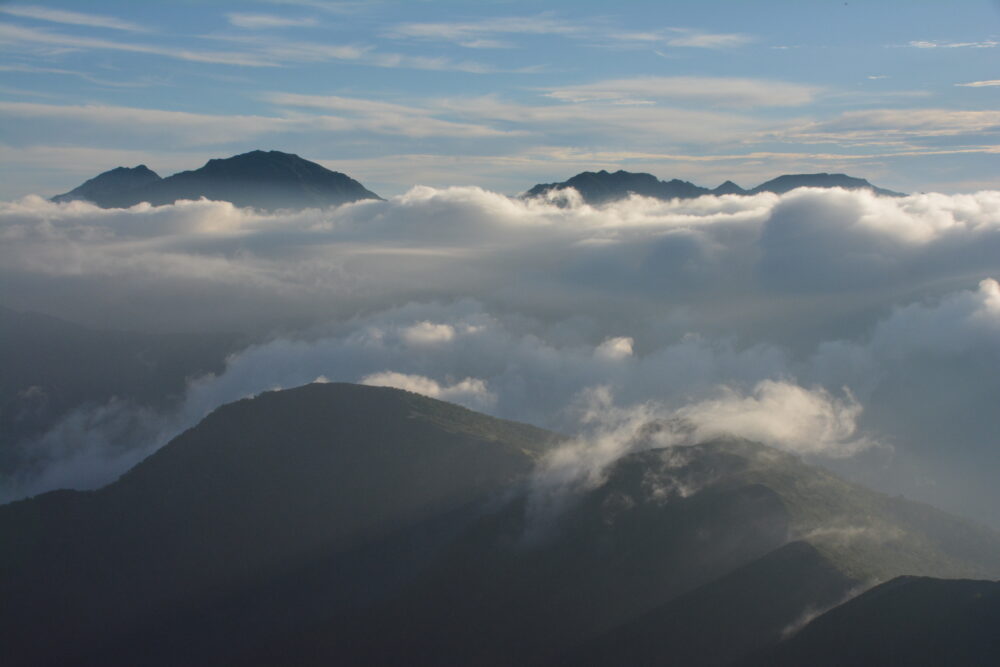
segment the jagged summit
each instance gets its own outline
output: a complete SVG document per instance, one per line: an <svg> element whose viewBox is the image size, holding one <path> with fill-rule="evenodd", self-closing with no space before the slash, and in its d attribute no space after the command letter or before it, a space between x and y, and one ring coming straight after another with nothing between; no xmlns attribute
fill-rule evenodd
<svg viewBox="0 0 1000 667"><path fill-rule="evenodd" d="M667 200L675 198L692 198L704 195L755 194L762 192L784 193L799 187L867 189L884 196L903 196L899 193L876 187L864 179L852 177L842 174L829 174L825 173L784 175L768 181L748 191L729 180L712 190L678 179L663 182L650 173L634 173L621 170L614 172L603 170L597 172L583 172L563 182L538 184L524 193L522 197L536 197L552 191L570 188L576 189L587 203L600 204L625 198L632 194Z"/></svg>
<svg viewBox="0 0 1000 667"><path fill-rule="evenodd" d="M144 166L128 169L120 167L104 173L69 193L55 197L53 201L87 200L106 208L128 207L141 202L148 202L155 205L169 204L182 199L197 199L203 197L266 210L323 207L366 199L379 199L378 195L368 190L359 182L342 173L331 171L318 164L289 153L256 150L228 158L210 160L199 169L180 172L162 180ZM91 186L96 181L101 187Z"/></svg>
<svg viewBox="0 0 1000 667"><path fill-rule="evenodd" d="M561 183L538 184L526 192L524 196L528 197L539 196L551 190L570 188L576 189L588 203L597 204L622 198L631 193L663 199L695 197L711 193L708 189L677 179L665 182L648 173L636 173L620 170L612 173L605 170L595 172L583 172Z"/></svg>

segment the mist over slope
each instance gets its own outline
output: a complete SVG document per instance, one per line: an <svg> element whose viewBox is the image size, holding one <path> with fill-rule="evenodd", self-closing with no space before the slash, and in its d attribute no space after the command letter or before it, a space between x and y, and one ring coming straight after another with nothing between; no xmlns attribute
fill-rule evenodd
<svg viewBox="0 0 1000 667"><path fill-rule="evenodd" d="M397 389L333 383L316 383L224 405L111 484L97 491L55 491L0 507L0 595L0 637L8 664L397 664L401 656L430 664L541 664L583 653L591 664L621 664L593 647L615 646L622 635L640 638L629 655L648 660L687 654L687 664L728 664L774 646L792 626L878 582L907 572L935 576L1000 577L1000 534L917 503L874 493L766 445L736 438L681 441L693 433L676 423L644 422L628 434L633 450L598 469L566 464L587 456L587 443ZM718 604L726 611L708 618Z"/></svg>
<svg viewBox="0 0 1000 667"><path fill-rule="evenodd" d="M1000 377L993 370L1000 354L1000 192L884 198L866 191L819 189L661 201L637 196L601 206L586 205L572 190L525 202L475 188L416 188L396 198L286 214L267 214L209 201L105 210L80 202L57 204L32 197L0 205L0 303L16 309L39 310L94 326L157 331L239 331L259 342L228 358L224 371L192 380L178 409L143 414L155 433L134 438L136 450L149 453L218 405L265 390L325 378L408 388L502 416L595 436L596 458L620 454L609 425L639 414L684 418L705 436L733 432L818 458L886 491L921 498L991 522L999 499L989 472L1000 462L999 422L990 397L1000 393ZM46 471L15 475L4 484L5 501L71 482L81 460L103 464L108 482L132 464L101 448L106 429L130 420L92 420L84 412L25 444L51 463ZM107 409L122 415L148 406L126 395Z"/></svg>

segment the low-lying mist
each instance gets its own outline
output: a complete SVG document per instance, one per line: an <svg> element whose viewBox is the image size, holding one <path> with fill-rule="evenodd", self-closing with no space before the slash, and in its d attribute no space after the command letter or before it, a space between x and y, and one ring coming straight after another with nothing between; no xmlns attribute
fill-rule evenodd
<svg viewBox="0 0 1000 667"><path fill-rule="evenodd" d="M325 379L395 386L580 437L548 465L555 484L587 479L630 448L736 434L814 458L886 491L911 496L996 523L991 509L1000 501L991 473L1000 462L1000 417L994 405L1000 386L1000 192L884 198L861 191L802 189L785 195L725 196L666 202L638 197L599 207L587 206L571 192L545 200L519 200L474 188L417 188L399 197L320 210L264 214L206 201L108 211L80 202L57 205L35 197L0 204L0 303L16 309L36 310L96 327L152 331L229 331L247 335L257 342L229 356L222 373L191 378L185 395L171 409L153 409L126 396L71 412L40 437L4 445L32 452L2 486L2 502L64 486L87 488L106 483L219 405L262 391ZM637 427L652 420L684 424L684 433L658 443L634 438Z"/></svg>

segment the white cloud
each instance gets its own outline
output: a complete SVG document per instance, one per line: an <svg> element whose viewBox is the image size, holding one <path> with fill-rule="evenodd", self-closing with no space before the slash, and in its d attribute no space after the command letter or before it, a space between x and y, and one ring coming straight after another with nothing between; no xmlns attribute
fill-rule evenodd
<svg viewBox="0 0 1000 667"><path fill-rule="evenodd" d="M629 337L614 337L606 340L599 345L595 350L595 356L611 361L617 361L629 358L633 355L633 339Z"/></svg>
<svg viewBox="0 0 1000 667"><path fill-rule="evenodd" d="M408 344L416 346L431 345L449 342L454 339L456 333L454 327L448 324L442 324L434 323L424 320L402 330L402 339Z"/></svg>
<svg viewBox="0 0 1000 667"><path fill-rule="evenodd" d="M250 13L228 13L226 16L231 25L246 29L262 29L296 27L312 27L319 23L312 17L293 18L284 16Z"/></svg>
<svg viewBox="0 0 1000 667"><path fill-rule="evenodd" d="M685 101L690 100L735 107L758 106L795 106L807 104L812 101L818 89L810 86L760 79L709 77L637 77L633 78L603 81L577 86L562 87L551 90L547 95L552 98L574 102L600 101L621 102L655 99L674 101Z"/></svg>
<svg viewBox="0 0 1000 667"><path fill-rule="evenodd" d="M14 5L0 6L0 12L22 18L27 18L63 24L137 32L148 32L147 28L134 23L122 20L114 17L47 8L38 6Z"/></svg>
<svg viewBox="0 0 1000 667"><path fill-rule="evenodd" d="M0 102L0 117L31 119L39 124L49 121L56 125L73 123L75 132L91 134L97 129L111 131L120 138L121 148L128 147L133 137L167 136L184 145L194 145L206 143L219 143L244 139L275 131L293 130L302 124L290 119L247 115L215 115L176 111L105 105L65 105L18 102Z"/></svg>
<svg viewBox="0 0 1000 667"><path fill-rule="evenodd" d="M276 64L334 62L339 61L380 68L399 68L438 71L458 71L481 74L500 71L491 65L480 62L467 60L456 60L448 57L413 55L379 51L370 45L360 44L338 44L297 39L278 38L270 35L265 38L261 34L249 35L205 35L215 40L242 45L268 62Z"/></svg>
<svg viewBox="0 0 1000 667"><path fill-rule="evenodd" d="M735 33L710 33L697 30L681 28L671 29L675 36L668 37L665 41L667 45L678 47L705 48L715 49L724 48L731 48L745 45L753 41L753 37L745 34Z"/></svg>
<svg viewBox="0 0 1000 667"><path fill-rule="evenodd" d="M694 430L692 440L699 441L730 435L747 438L801 454L817 454L834 457L851 456L874 445L874 441L857 435L857 420L863 408L849 391L842 400L821 388L807 389L785 381L761 380L747 395L728 387L722 387L721 396L685 406L673 415L691 424Z"/></svg>
<svg viewBox="0 0 1000 667"><path fill-rule="evenodd" d="M992 40L969 42L929 41L931 40L915 40L908 43L909 46L921 49L950 48L994 48L1000 45L1000 42Z"/></svg>
<svg viewBox="0 0 1000 667"><path fill-rule="evenodd" d="M509 42L493 39L488 36L500 34L519 35L575 35L584 32L583 27L543 14L538 16L492 18L479 21L458 22L410 23L396 24L385 34L389 37L444 41L453 42L469 48L505 48L511 46Z"/></svg>
<svg viewBox="0 0 1000 667"><path fill-rule="evenodd" d="M187 61L218 64L256 67L277 66L275 61L250 53L242 52L197 50L142 43L122 42L97 38L67 35L7 24L0 24L0 43L28 48L43 47L49 48L53 47L74 50L107 50L149 54Z"/></svg>
<svg viewBox="0 0 1000 667"><path fill-rule="evenodd" d="M989 87L1000 86L1000 79L995 80L987 80L977 81L965 83L958 83L954 85L964 87Z"/></svg>
<svg viewBox="0 0 1000 667"><path fill-rule="evenodd" d="M391 387L417 393L442 400L462 403L481 410L488 410L497 399L490 393L485 382L474 378L468 378L449 385L443 385L432 379L418 375L411 375L388 371L383 371L366 376L359 380L360 384Z"/></svg>
<svg viewBox="0 0 1000 667"><path fill-rule="evenodd" d="M284 107L322 109L347 114L356 128L381 133L417 137L437 136L460 137L494 137L515 135L522 132L500 130L484 124L465 123L436 118L429 109L380 101L346 97L279 93L268 93L263 98L276 105Z"/></svg>
<svg viewBox="0 0 1000 667"><path fill-rule="evenodd" d="M219 115L107 105L69 105L23 102L0 102L0 118L32 121L32 131L41 136L58 130L64 137L74 136L91 141L101 138L104 150L132 148L136 139L168 141L173 146L200 146L247 140L271 134L313 132L357 132L418 138L437 136L456 137L491 137L514 136L519 132L493 128L489 125L448 121L417 112L401 111L361 101L351 105L345 98L328 98L276 96L272 98L278 105L338 107L334 100L342 100L340 114L311 114L286 112L280 115Z"/></svg>
<svg viewBox="0 0 1000 667"><path fill-rule="evenodd" d="M681 420L688 431L665 431L661 444L728 433L749 436L809 456L874 456L864 447L874 441L891 443L893 460L924 466L913 479L934 479L956 494L941 501L960 508L973 492L994 498L982 471L997 463L990 433L1000 427L988 402L1000 389L994 363L1000 359L1000 192L884 198L864 192L806 189L779 196L713 197L665 202L637 197L597 208L576 199L521 201L472 187L439 190L422 186L392 199L289 214L262 214L208 201L107 211L82 203L56 205L35 197L0 204L0 303L17 308L36 308L103 327L269 330L291 321L293 334L259 341L230 358L223 373L193 382L179 411L140 422L157 426L140 439L146 452L222 403L275 387L290 387L325 378L391 384L601 441L583 470L600 471L605 460L638 445L628 438L643 420ZM83 413L47 436L45 450L59 453L71 433L89 430L96 452L117 452L122 430L109 425L139 423L125 415L96 421ZM931 500L936 492L885 465L858 464L854 471L891 490ZM69 480L72 465L50 479ZM96 467L80 478L95 481ZM961 472L964 485L948 483Z"/></svg>
<svg viewBox="0 0 1000 667"><path fill-rule="evenodd" d="M873 109L869 110L846 112L833 119L814 122L780 131L797 140L880 143L898 142L902 139L944 137L994 132L1000 123L1000 111L938 109Z"/></svg>

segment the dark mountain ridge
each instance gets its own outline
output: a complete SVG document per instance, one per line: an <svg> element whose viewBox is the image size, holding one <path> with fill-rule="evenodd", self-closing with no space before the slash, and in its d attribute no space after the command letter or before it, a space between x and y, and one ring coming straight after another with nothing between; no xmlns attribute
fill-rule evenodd
<svg viewBox="0 0 1000 667"><path fill-rule="evenodd" d="M105 208L126 208L145 201L153 205L170 204L182 199L195 200L204 197L211 200L228 201L237 206L268 210L322 207L380 197L347 175L329 170L320 165L289 153L257 150L224 159L213 159L197 170L184 171L162 179L142 165L132 169L121 167L105 172L66 194L54 196L53 201L62 202L83 199Z"/></svg>
<svg viewBox="0 0 1000 667"><path fill-rule="evenodd" d="M53 202L66 202L76 200L84 200L96 203L117 198L121 193L139 189L162 180L160 176L144 165L139 165L133 168L121 167L114 168L88 180L76 188L66 193L52 197Z"/></svg>
<svg viewBox="0 0 1000 667"><path fill-rule="evenodd" d="M754 655L746 664L758 667L795 667L806 664L821 667L848 665L859 667L879 667L885 665L986 667L1000 664L1000 582L901 576L872 589L818 617L787 641Z"/></svg>
<svg viewBox="0 0 1000 667"><path fill-rule="evenodd" d="M633 664L662 662L672 655L696 656L686 664L726 664L768 648L803 615L835 604L858 586L906 573L940 576L1000 576L1000 536L918 504L868 491L786 453L742 439L721 439L687 447L638 451L615 462L599 481L550 506L535 463L565 438L396 389L340 384L314 384L226 404L106 488L91 492L57 491L0 507L0 640L6 664L272 665L277 664L541 664L565 656L614 657L623 637L636 647Z"/></svg>
<svg viewBox="0 0 1000 667"><path fill-rule="evenodd" d="M884 196L904 196L900 193L876 187L866 180L845 175L823 173L784 175L768 181L748 191L728 180L713 190L681 180L661 181L651 174L620 171L612 172L602 170L597 172L583 172L563 182L555 183L537 184L524 193L522 197L536 197L554 191L570 188L576 189L588 204L600 204L625 198L634 194L666 200L677 198L693 198L705 195L752 194L767 192L782 194L799 187L865 189Z"/></svg>

